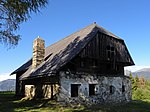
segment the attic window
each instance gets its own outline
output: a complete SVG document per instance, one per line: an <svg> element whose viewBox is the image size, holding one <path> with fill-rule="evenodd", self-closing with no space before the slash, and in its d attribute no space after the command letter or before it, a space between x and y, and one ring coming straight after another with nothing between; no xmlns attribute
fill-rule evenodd
<svg viewBox="0 0 150 112"><path fill-rule="evenodd" d="M109 60L111 57L111 52L109 44L107 47L107 56Z"/></svg>
<svg viewBox="0 0 150 112"><path fill-rule="evenodd" d="M71 84L71 97L78 97L78 91L80 84Z"/></svg>
<svg viewBox="0 0 150 112"><path fill-rule="evenodd" d="M114 48L114 47L111 47L111 58L114 58L114 53L115 55Z"/></svg>
<svg viewBox="0 0 150 112"><path fill-rule="evenodd" d="M115 52L115 50L113 46L108 45L107 48L107 58L109 59L114 58Z"/></svg>

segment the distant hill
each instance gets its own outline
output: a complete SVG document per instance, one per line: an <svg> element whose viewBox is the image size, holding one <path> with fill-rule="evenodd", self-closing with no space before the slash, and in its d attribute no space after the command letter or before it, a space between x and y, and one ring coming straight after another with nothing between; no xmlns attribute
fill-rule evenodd
<svg viewBox="0 0 150 112"><path fill-rule="evenodd" d="M134 76L138 75L140 77L144 77L144 79L149 80L150 80L150 68L143 68L137 71L133 72L132 73L133 77Z"/></svg>
<svg viewBox="0 0 150 112"><path fill-rule="evenodd" d="M15 91L15 86L16 80L14 79L8 79L6 80L0 81L0 91Z"/></svg>
<svg viewBox="0 0 150 112"><path fill-rule="evenodd" d="M150 74L150 68L143 68L137 71L135 72L149 72Z"/></svg>

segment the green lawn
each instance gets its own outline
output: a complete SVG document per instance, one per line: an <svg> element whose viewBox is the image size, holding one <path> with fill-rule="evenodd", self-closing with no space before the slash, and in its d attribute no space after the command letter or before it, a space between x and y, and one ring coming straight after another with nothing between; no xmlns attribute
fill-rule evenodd
<svg viewBox="0 0 150 112"><path fill-rule="evenodd" d="M73 107L66 107L61 105L54 101L46 100L31 100L19 99L15 97L14 96L14 92L0 92L0 112L150 112L150 101L134 101L131 103L126 104L122 105L114 106L107 106L95 105L87 107L85 106L78 106L80 105Z"/></svg>

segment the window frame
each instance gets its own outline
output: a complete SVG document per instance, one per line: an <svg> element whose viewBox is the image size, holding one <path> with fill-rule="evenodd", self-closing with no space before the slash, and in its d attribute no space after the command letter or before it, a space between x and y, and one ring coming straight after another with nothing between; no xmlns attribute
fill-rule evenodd
<svg viewBox="0 0 150 112"><path fill-rule="evenodd" d="M71 85L71 90L70 91L71 97L78 97L79 95L79 86L82 84L71 84L70 87Z"/></svg>
<svg viewBox="0 0 150 112"><path fill-rule="evenodd" d="M122 93L126 92L125 91L125 85L123 83L122 88Z"/></svg>
<svg viewBox="0 0 150 112"><path fill-rule="evenodd" d="M114 59L115 55L115 50L114 46L108 45L106 47L107 54L107 58L108 60L113 59Z"/></svg>
<svg viewBox="0 0 150 112"><path fill-rule="evenodd" d="M111 86L110 84L109 89L110 94L114 94L115 90L115 88L112 84Z"/></svg>
<svg viewBox="0 0 150 112"><path fill-rule="evenodd" d="M96 94L95 88L96 90L96 84L89 84L89 96L92 96ZM92 92L91 93L91 91L92 91Z"/></svg>

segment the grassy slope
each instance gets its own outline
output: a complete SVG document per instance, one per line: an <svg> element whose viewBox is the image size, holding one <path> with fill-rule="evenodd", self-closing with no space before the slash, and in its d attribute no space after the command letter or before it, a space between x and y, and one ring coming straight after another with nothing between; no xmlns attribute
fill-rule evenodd
<svg viewBox="0 0 150 112"><path fill-rule="evenodd" d="M96 106L87 107L83 106L69 107L65 107L61 105L54 101L44 100L30 100L18 99L14 97L14 93L10 92L6 92L4 93L0 93L0 112L34 112L82 112L80 111L85 112L150 112L150 100L148 101L133 101L132 103L124 104L126 105L114 106Z"/></svg>

